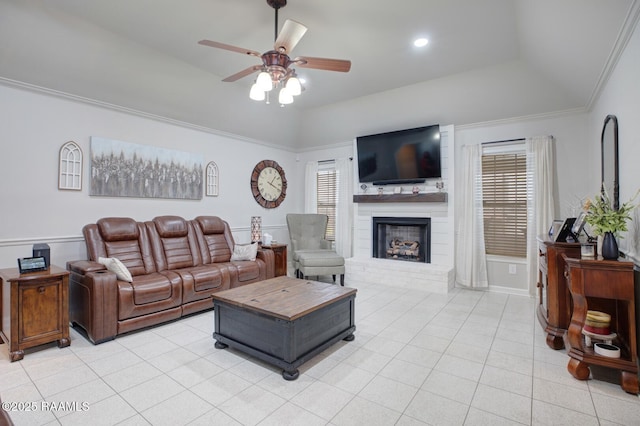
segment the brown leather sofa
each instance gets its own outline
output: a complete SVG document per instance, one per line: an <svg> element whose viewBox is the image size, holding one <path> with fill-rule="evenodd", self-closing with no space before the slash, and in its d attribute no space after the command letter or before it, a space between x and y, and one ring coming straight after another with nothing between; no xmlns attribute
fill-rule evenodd
<svg viewBox="0 0 640 426"><path fill-rule="evenodd" d="M117 335L178 318L213 307L212 296L214 292L260 281L274 276L274 253L270 250L258 250L256 261L230 261L235 243L228 224L217 216L200 216L190 221L177 216L161 216L146 222L137 222L133 219L121 217L103 218L82 228L89 260L69 261L66 268L70 271L69 290L69 318L72 325L82 327L91 341L95 344L114 339ZM99 257L117 257L127 268L133 277L132 282L123 281L97 261Z"/></svg>

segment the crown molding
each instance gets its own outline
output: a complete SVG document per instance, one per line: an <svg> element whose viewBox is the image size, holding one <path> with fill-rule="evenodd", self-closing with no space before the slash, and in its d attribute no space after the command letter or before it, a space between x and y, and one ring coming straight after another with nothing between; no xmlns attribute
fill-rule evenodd
<svg viewBox="0 0 640 426"><path fill-rule="evenodd" d="M624 23L617 37L613 47L605 64L592 93L586 105L587 112L591 110L598 100L608 81L614 71L619 60L635 30L640 19L640 0L633 0L628 12Z"/></svg>

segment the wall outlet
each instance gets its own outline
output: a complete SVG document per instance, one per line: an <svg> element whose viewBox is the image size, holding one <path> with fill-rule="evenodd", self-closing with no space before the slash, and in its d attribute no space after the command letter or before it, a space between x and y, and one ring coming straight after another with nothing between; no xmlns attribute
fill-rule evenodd
<svg viewBox="0 0 640 426"><path fill-rule="evenodd" d="M516 264L509 264L509 274L516 274L517 272L516 268Z"/></svg>

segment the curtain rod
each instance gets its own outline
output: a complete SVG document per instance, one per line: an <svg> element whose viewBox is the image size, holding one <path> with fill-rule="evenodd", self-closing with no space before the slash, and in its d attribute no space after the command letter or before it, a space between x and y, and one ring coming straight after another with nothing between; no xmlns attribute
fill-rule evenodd
<svg viewBox="0 0 640 426"><path fill-rule="evenodd" d="M525 138L518 138L516 139L512 139L496 141L484 142L481 143L481 145L488 145L502 143L514 142L525 141Z"/></svg>
<svg viewBox="0 0 640 426"><path fill-rule="evenodd" d="M326 163L335 162L335 159L330 159L326 160L322 160L318 161L318 164L321 164ZM351 162L353 159L353 157L348 157L348 158Z"/></svg>

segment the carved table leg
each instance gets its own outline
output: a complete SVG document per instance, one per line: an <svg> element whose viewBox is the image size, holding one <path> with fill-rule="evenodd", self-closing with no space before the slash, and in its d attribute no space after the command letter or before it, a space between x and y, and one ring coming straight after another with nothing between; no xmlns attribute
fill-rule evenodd
<svg viewBox="0 0 640 426"><path fill-rule="evenodd" d="M572 376L579 380L587 380L590 375L590 370L588 364L578 360L571 358L568 364L567 369Z"/></svg>
<svg viewBox="0 0 640 426"><path fill-rule="evenodd" d="M62 338L57 341L58 347L61 348L70 346L70 339L66 338Z"/></svg>
<svg viewBox="0 0 640 426"><path fill-rule="evenodd" d="M229 346L225 344L218 341L216 341L214 345L216 349L224 349L228 347Z"/></svg>
<svg viewBox="0 0 640 426"><path fill-rule="evenodd" d="M547 344L550 348L555 350L564 349L565 345L564 346L564 341L562 336L556 336L550 333L547 334L546 342Z"/></svg>
<svg viewBox="0 0 640 426"><path fill-rule="evenodd" d="M10 358L11 362L18 361L22 360L24 357L24 351L22 350L17 350L19 351L14 351L9 353Z"/></svg>
<svg viewBox="0 0 640 426"><path fill-rule="evenodd" d="M637 374L626 371L621 371L621 376L620 380L622 389L629 393L638 394L640 391L639 383Z"/></svg>

